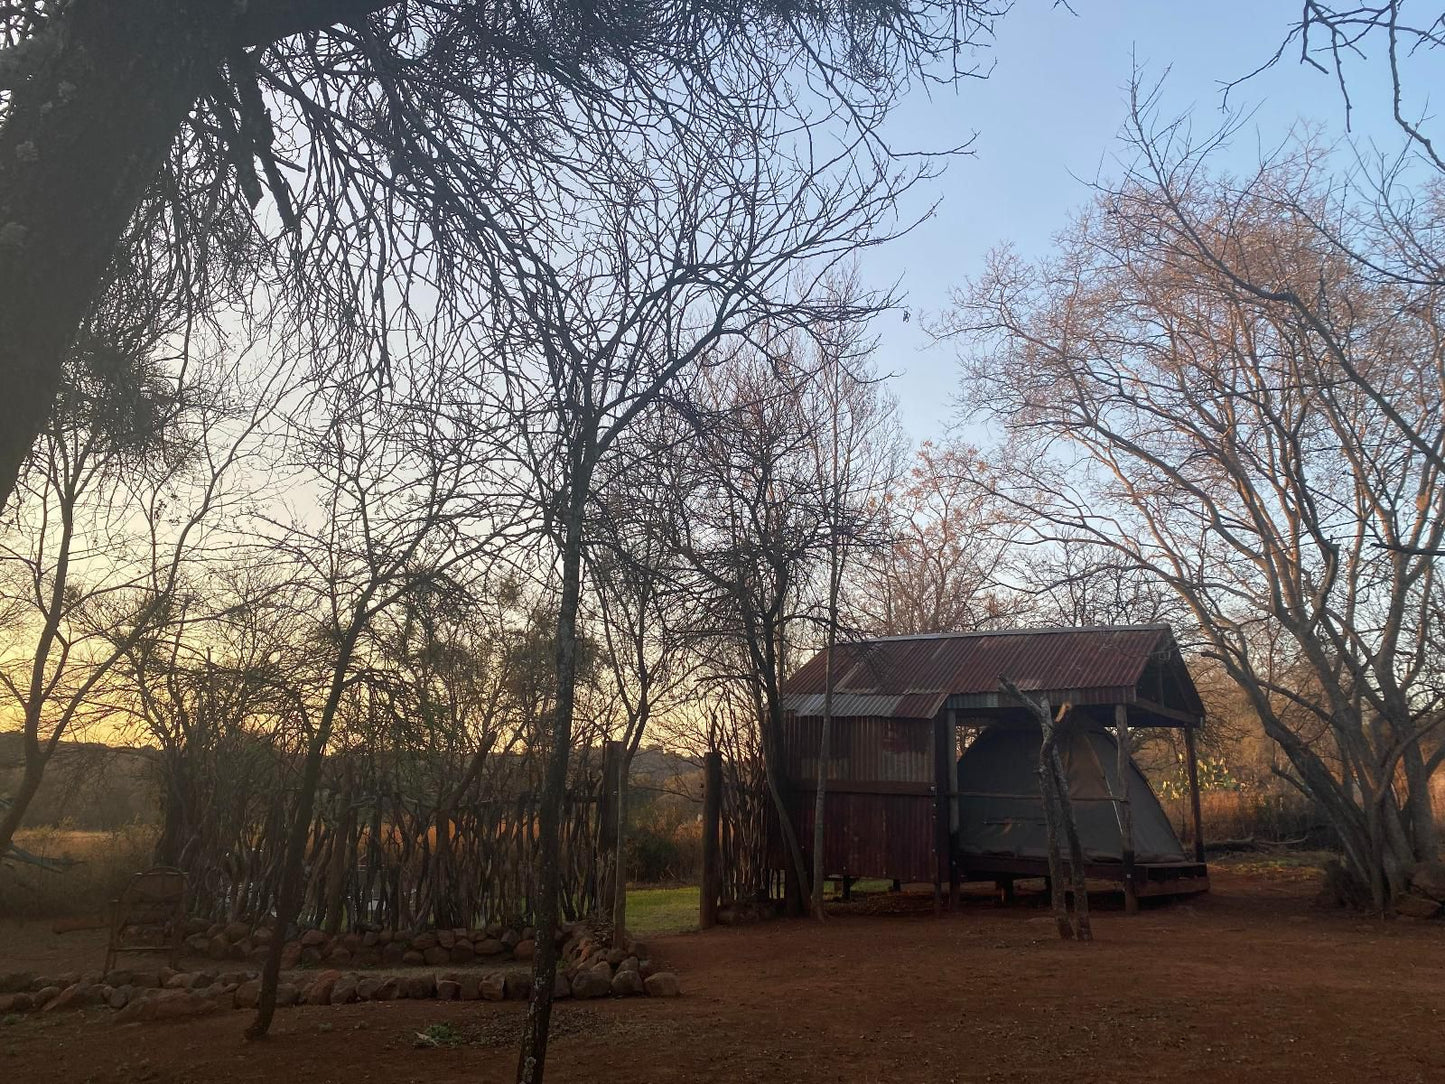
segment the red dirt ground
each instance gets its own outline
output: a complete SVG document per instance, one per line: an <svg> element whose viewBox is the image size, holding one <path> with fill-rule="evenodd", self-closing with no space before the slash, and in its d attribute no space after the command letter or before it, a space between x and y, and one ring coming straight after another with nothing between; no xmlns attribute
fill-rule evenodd
<svg viewBox="0 0 1445 1084"><path fill-rule="evenodd" d="M1445 925L1373 920L1312 908L1313 876L1300 871L1218 871L1212 895L1128 917L1114 910L1096 913L1094 945L1062 944L1039 909L973 903L951 916L849 913L820 924L801 920L654 939L653 954L681 973L685 995L681 999L558 1003L547 1071L551 1081L930 1081L1290 1081L1445 1081ZM512 1078L520 1004L403 1002L281 1010L272 1038L248 1045L240 1036L249 1014L235 1010L192 1021L111 1026L106 1010L29 1016L0 1030L0 1081L44 1081L508 1081ZM426 1050L412 1046L417 1030L448 1021L468 1038L466 1045ZM26 965L5 950L6 928L0 925L0 971Z"/></svg>

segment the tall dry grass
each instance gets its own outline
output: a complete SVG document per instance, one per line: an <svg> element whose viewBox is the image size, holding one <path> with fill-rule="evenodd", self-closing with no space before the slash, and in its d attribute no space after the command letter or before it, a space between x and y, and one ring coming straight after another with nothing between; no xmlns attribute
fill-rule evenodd
<svg viewBox="0 0 1445 1084"><path fill-rule="evenodd" d="M130 875L151 866L156 833L153 825L134 825L106 831L86 831L57 827L26 828L17 834L15 844L29 853L74 864L59 872L11 860L0 866L0 919L41 919L99 915L120 892Z"/></svg>
<svg viewBox="0 0 1445 1084"><path fill-rule="evenodd" d="M1333 832L1313 804L1297 793L1281 790L1243 789L1206 791L1201 796L1201 817L1203 834L1207 845L1228 840L1251 840L1271 842L1299 841L1302 846L1329 847L1335 842ZM1187 796L1160 799L1164 810L1183 841L1189 844L1193 842L1192 819Z"/></svg>

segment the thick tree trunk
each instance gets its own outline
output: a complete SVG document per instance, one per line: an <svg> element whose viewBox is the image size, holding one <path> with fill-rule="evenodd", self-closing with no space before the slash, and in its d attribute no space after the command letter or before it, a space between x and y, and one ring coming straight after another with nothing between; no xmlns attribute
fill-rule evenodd
<svg viewBox="0 0 1445 1084"><path fill-rule="evenodd" d="M24 768L20 787L0 818L0 857L7 853L30 805L39 789L44 773L46 758L38 752L34 754L27 748Z"/></svg>
<svg viewBox="0 0 1445 1084"><path fill-rule="evenodd" d="M96 294L118 241L200 91L222 64L236 7L227 0L79 0L52 13L49 27L25 44L24 75L11 77L8 115L0 131L0 375L7 392L0 400L0 506L10 498L23 462L46 421L59 383L63 358Z"/></svg>
<svg viewBox="0 0 1445 1084"><path fill-rule="evenodd" d="M543 1081L558 954L556 938L560 884L560 821L566 786L576 687L578 616L580 600L585 499L591 481L587 471L574 465L563 533L561 596L556 627L556 699L551 741L539 811L538 892L534 918L536 933L531 995L520 1047L517 1075L518 1084L539 1084Z"/></svg>
<svg viewBox="0 0 1445 1084"><path fill-rule="evenodd" d="M351 785L351 770L349 764L346 769L346 785L340 798L335 831L328 862L323 932L334 934L341 932L344 908L346 874L353 864L354 850L352 841L355 828L355 815ZM439 849L442 845L442 832L448 822L445 811L438 811Z"/></svg>
<svg viewBox="0 0 1445 1084"><path fill-rule="evenodd" d="M799 893L805 898L811 897L807 864L789 815L779 782L780 762L781 757L772 739L766 733L761 744L764 755L764 777L773 803L785 849L792 866L792 874L797 883ZM776 711L770 706L767 710L767 717L771 722L771 728L775 734L781 736L781 711Z"/></svg>
<svg viewBox="0 0 1445 1084"><path fill-rule="evenodd" d="M156 864L181 867L187 843L197 822L194 780L187 747L183 746L167 758L165 770L165 797L162 813L162 829L155 845L154 856Z"/></svg>
<svg viewBox="0 0 1445 1084"><path fill-rule="evenodd" d="M1424 755L1420 744L1417 740L1405 750L1401 760L1409 789L1407 807L1413 857L1418 861L1431 861L1438 857L1440 843L1438 829L1435 819Z"/></svg>

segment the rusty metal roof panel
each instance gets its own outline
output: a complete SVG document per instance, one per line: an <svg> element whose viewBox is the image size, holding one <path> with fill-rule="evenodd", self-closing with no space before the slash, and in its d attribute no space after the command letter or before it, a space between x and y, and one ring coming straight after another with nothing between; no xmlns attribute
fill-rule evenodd
<svg viewBox="0 0 1445 1084"><path fill-rule="evenodd" d="M945 691L902 694L878 694L841 692L835 688L832 706L832 715L837 718L860 717L878 717L932 719L943 705L948 695ZM784 710L800 716L822 716L824 708L824 693L782 694Z"/></svg>
<svg viewBox="0 0 1445 1084"><path fill-rule="evenodd" d="M1025 691L1073 695L1076 702L1132 701L1139 681L1150 661L1177 651L1168 625L1143 625L1019 630L881 638L838 645L834 714L841 716L855 713L839 709L839 702L855 697L870 709L860 714L931 718L949 697L997 697L1000 677L1007 677ZM820 711L824 688L826 653L820 652L783 685L786 701ZM792 708L799 716L816 713ZM896 699L890 709L885 703L889 697Z"/></svg>

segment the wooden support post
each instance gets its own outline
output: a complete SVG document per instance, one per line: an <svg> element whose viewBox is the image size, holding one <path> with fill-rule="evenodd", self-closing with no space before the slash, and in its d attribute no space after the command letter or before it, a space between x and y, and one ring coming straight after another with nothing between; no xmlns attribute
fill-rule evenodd
<svg viewBox="0 0 1445 1084"><path fill-rule="evenodd" d="M598 862L602 873L599 905L604 916L611 916L616 894L615 874L616 870L615 852L619 843L618 820L620 774L624 753L623 743L609 740L603 743L602 779L598 807Z"/></svg>
<svg viewBox="0 0 1445 1084"><path fill-rule="evenodd" d="M1015 882L1013 877L996 878L995 884L1001 905L1010 906L1016 902Z"/></svg>
<svg viewBox="0 0 1445 1084"><path fill-rule="evenodd" d="M1115 706L1115 722L1117 749L1117 773L1120 791L1117 806L1124 880L1125 909L1128 914L1137 913L1139 908L1137 888L1134 840L1132 829L1132 810L1130 790L1130 778L1132 774L1132 766L1130 754L1130 736L1126 705L1119 704Z"/></svg>
<svg viewBox="0 0 1445 1084"><path fill-rule="evenodd" d="M952 744L947 740L951 729L948 712L940 711L934 722L934 812L935 874L934 878L935 898L935 911L940 914L943 909L943 887L950 882L951 846L949 809L951 796L949 783L948 756Z"/></svg>
<svg viewBox="0 0 1445 1084"><path fill-rule="evenodd" d="M958 763L956 713L950 709L947 714L948 721L947 746L946 750L949 798L948 804L949 818L949 911L957 911L960 905L960 885L958 864L956 860L960 822L957 767Z"/></svg>
<svg viewBox="0 0 1445 1084"><path fill-rule="evenodd" d="M1202 825L1201 803L1198 779L1197 752L1193 725L1184 729L1186 747L1188 776L1189 781L1195 858L1198 863L1205 863L1205 852Z"/></svg>
<svg viewBox="0 0 1445 1084"><path fill-rule="evenodd" d="M721 874L721 849L720 842L722 795L722 767L720 751L713 750L704 755L704 778L702 840L702 875L699 910L699 929L707 929L716 925L722 879Z"/></svg>

